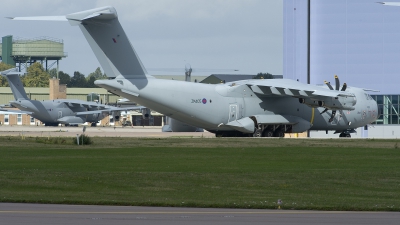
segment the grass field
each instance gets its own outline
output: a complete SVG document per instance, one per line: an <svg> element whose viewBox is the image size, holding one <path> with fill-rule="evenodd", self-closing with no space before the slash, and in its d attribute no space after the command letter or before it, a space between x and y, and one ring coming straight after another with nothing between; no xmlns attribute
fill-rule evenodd
<svg viewBox="0 0 400 225"><path fill-rule="evenodd" d="M49 203L161 206L210 207L259 208L277 208L277 199L283 199L282 209L350 210L371 210L400 211L400 140L310 139L207 138L114 138L92 137L94 144L89 146L72 146L72 138L40 138L0 137L0 202L26 202Z"/></svg>

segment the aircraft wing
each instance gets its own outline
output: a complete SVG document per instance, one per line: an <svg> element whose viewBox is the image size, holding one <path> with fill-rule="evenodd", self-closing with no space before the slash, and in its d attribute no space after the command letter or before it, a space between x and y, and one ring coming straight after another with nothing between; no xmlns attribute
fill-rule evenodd
<svg viewBox="0 0 400 225"><path fill-rule="evenodd" d="M16 110L12 110L1 108L0 107L0 111L9 112L21 114L29 114L29 115L33 113L34 112L26 111Z"/></svg>
<svg viewBox="0 0 400 225"><path fill-rule="evenodd" d="M96 103L92 102L83 101L77 100L60 100L63 102L69 107L73 108L74 107L78 107L95 108L105 108L106 105Z"/></svg>
<svg viewBox="0 0 400 225"><path fill-rule="evenodd" d="M348 92L335 90L331 90L315 85L303 84L299 82L291 80L283 79L277 80L268 80L268 82L263 82L267 80L261 80L261 82L249 82L247 85L251 88L254 93L264 95L289 96L301 98L306 97L317 99L321 97L354 97L354 94Z"/></svg>
<svg viewBox="0 0 400 225"><path fill-rule="evenodd" d="M355 94L347 91L337 90L333 90L320 86L307 84L303 84L299 82L293 80L285 79L270 79L266 80L249 80L245 83L254 93L260 97L291 97L298 98L300 102L307 105L311 107L323 107L334 110L354 110L354 106L357 100L356 101Z"/></svg>
<svg viewBox="0 0 400 225"><path fill-rule="evenodd" d="M94 110L81 112L77 112L76 115L87 115L99 113L106 113L111 114L113 112L121 111L125 111L136 110L145 108L147 107L141 106L137 106L133 107L127 107L123 108L117 107L111 107L106 109L98 110Z"/></svg>

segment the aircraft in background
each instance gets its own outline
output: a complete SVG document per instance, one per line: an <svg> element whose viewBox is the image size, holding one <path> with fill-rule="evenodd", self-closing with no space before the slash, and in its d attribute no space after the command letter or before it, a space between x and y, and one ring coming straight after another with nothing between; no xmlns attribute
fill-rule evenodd
<svg viewBox="0 0 400 225"><path fill-rule="evenodd" d="M40 101L32 100L28 98L20 78L18 72L13 71L14 69L3 71L0 74L6 77L14 96L15 101L10 101L10 105L21 110L22 111L1 108L0 111L5 111L28 114L46 124L44 126L58 126L59 124L74 125L82 124L87 122L94 126L102 119L110 114L115 120L119 120L121 110L122 111L142 109L142 106L122 108L105 105L94 102L90 102L79 100L61 99Z"/></svg>
<svg viewBox="0 0 400 225"><path fill-rule="evenodd" d="M39 20L68 21L72 25L79 26L106 74L114 79L95 81L95 84L113 93L123 97L195 127L201 127L220 136L248 136L281 137L286 133L297 133L309 130L333 130L342 137L348 137L358 128L374 122L377 118L378 112L377 104L363 88L349 87L345 84L341 86L337 77L335 90L328 82L326 86L310 85L287 79L243 80L221 84L208 84L169 80L156 79L148 74L119 22L116 10L112 7L102 7L70 14L65 16L35 17L21 17L9 18L15 20Z"/></svg>

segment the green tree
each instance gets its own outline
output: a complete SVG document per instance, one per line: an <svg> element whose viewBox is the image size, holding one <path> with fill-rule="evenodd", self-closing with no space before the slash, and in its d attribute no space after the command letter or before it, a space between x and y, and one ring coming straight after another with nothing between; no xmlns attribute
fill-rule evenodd
<svg viewBox="0 0 400 225"><path fill-rule="evenodd" d="M257 74L253 79L274 79L273 75L269 73L261 73L261 72Z"/></svg>
<svg viewBox="0 0 400 225"><path fill-rule="evenodd" d="M57 78L57 70L58 69L54 68L48 71L48 72L50 76L50 78L55 78L53 77Z"/></svg>
<svg viewBox="0 0 400 225"><path fill-rule="evenodd" d="M65 84L69 85L71 78L69 74L62 72L64 71L59 71L58 78L61 81L58 83L63 84ZM51 78L56 77L57 77L57 70L58 69L54 68L49 71L49 73Z"/></svg>
<svg viewBox="0 0 400 225"><path fill-rule="evenodd" d="M102 72L100 68L99 66L96 70L88 75L87 80L91 79L89 78L93 76L96 79L94 80L103 79L107 79L107 76L104 74Z"/></svg>
<svg viewBox="0 0 400 225"><path fill-rule="evenodd" d="M99 66L94 72L90 73L86 79L87 79L87 87L94 88L92 87L97 87L94 83L95 80L102 79L107 79L107 76L104 74L102 72Z"/></svg>
<svg viewBox="0 0 400 225"><path fill-rule="evenodd" d="M10 69L14 67L13 65L5 64L7 63L0 62L0 71L2 71ZM0 85L1 87L5 87L9 86L6 78L2 76L0 76Z"/></svg>
<svg viewBox="0 0 400 225"><path fill-rule="evenodd" d="M85 86L89 88L93 88L97 87L94 83L95 79L96 80L94 76L88 77L89 79L87 81L87 85Z"/></svg>
<svg viewBox="0 0 400 225"><path fill-rule="evenodd" d="M87 87L87 83L86 79L84 75L77 71L76 72L75 70L74 75L71 79L69 84L66 85L69 87Z"/></svg>
<svg viewBox="0 0 400 225"><path fill-rule="evenodd" d="M49 85L49 81L50 77L49 73L46 72L43 67L40 63L37 62L28 67L26 75L22 76L22 81L25 87L48 87Z"/></svg>
<svg viewBox="0 0 400 225"><path fill-rule="evenodd" d="M64 71L59 71L59 78L60 82L58 83L62 84L66 84L68 86L70 85L71 77L69 74L62 72Z"/></svg>

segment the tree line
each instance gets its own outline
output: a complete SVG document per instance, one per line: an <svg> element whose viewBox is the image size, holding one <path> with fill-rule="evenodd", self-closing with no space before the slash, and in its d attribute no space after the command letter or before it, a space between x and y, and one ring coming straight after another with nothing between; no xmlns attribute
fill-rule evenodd
<svg viewBox="0 0 400 225"><path fill-rule="evenodd" d="M263 73L261 72L257 74L253 79L274 79L273 75L269 73Z"/></svg>
<svg viewBox="0 0 400 225"><path fill-rule="evenodd" d="M49 79L57 76L57 70L54 68L46 72L41 63L37 62L27 68L27 73L21 76L21 81L25 87L49 87ZM70 76L69 74L62 71L59 71L60 84L65 84L69 87L90 88L97 87L94 83L95 80L100 79L107 79L107 75L102 72L99 66L94 72L90 73L87 77L83 74L78 71L74 72L73 76ZM6 77L1 76L0 81L0 87L9 87ZM0 64L0 71L6 70L14 67L13 65L9 65L2 62Z"/></svg>

